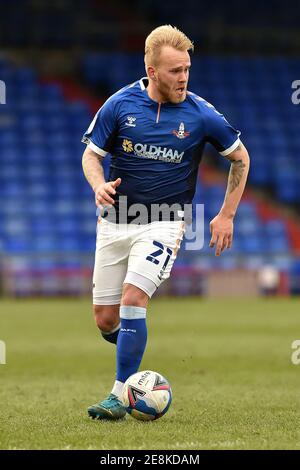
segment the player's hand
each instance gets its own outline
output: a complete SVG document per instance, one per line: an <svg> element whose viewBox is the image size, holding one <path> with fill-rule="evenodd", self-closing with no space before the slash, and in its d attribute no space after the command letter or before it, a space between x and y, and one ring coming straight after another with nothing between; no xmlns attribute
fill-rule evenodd
<svg viewBox="0 0 300 470"><path fill-rule="evenodd" d="M114 181L112 181L104 183L98 186L95 191L95 202L97 207L103 207L101 206L110 207L115 203L114 199L112 199L111 194L113 197L116 193L116 189L121 183L121 178L118 178Z"/></svg>
<svg viewBox="0 0 300 470"><path fill-rule="evenodd" d="M233 233L233 219L220 214L218 214L210 223L210 228L211 238L209 246L212 248L216 246L215 256L220 256L221 252L225 249L229 249L232 245Z"/></svg>

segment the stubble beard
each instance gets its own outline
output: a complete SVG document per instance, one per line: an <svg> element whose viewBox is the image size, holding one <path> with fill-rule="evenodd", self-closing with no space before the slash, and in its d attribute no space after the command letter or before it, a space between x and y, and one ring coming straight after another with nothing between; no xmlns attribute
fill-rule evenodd
<svg viewBox="0 0 300 470"><path fill-rule="evenodd" d="M158 89L161 95L163 103L164 102L168 102L174 104L178 104L184 101L186 97L186 91L184 92L182 96L176 96L176 91L172 92L168 88L166 85L165 87L163 83L162 85L158 87Z"/></svg>

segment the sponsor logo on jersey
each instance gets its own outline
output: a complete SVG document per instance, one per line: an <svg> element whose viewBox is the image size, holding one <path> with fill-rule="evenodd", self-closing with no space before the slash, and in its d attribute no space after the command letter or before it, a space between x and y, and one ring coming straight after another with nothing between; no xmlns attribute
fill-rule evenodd
<svg viewBox="0 0 300 470"><path fill-rule="evenodd" d="M133 150L133 144L130 140L124 139L122 145L124 151L128 153L132 152Z"/></svg>
<svg viewBox="0 0 300 470"><path fill-rule="evenodd" d="M182 139L183 139L190 135L190 133L185 131L184 123L182 121L179 126L178 132L177 130L173 130L172 132L177 138Z"/></svg>
<svg viewBox="0 0 300 470"><path fill-rule="evenodd" d="M136 156L155 160L159 160L168 162L173 163L180 163L185 152L180 152L180 153L176 150L170 148L152 145L139 143L135 144L131 141L127 139L124 139L122 145L124 151L128 153L134 152Z"/></svg>
<svg viewBox="0 0 300 470"><path fill-rule="evenodd" d="M136 122L135 124L136 118L136 117L131 116L127 116L127 122L124 124L130 127L136 127Z"/></svg>

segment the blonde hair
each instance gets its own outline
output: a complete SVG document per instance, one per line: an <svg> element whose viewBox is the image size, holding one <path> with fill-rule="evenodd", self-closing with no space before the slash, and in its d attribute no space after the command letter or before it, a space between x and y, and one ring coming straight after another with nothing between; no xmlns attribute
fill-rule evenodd
<svg viewBox="0 0 300 470"><path fill-rule="evenodd" d="M170 46L180 51L195 50L192 41L181 31L175 27L170 25L164 25L156 28L150 33L146 39L145 44L145 55L144 59L146 67L150 65L156 65L162 46Z"/></svg>

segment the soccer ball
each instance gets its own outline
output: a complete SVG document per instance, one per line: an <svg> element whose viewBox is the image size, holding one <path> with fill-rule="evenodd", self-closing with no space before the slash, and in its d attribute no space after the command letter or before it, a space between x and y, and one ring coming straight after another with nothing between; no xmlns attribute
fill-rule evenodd
<svg viewBox="0 0 300 470"><path fill-rule="evenodd" d="M147 421L157 419L164 415L168 410L172 400L172 394L170 386L167 380L159 373L148 370L133 374L129 377L124 384L123 395L122 399L127 412L133 417L139 420Z"/></svg>

